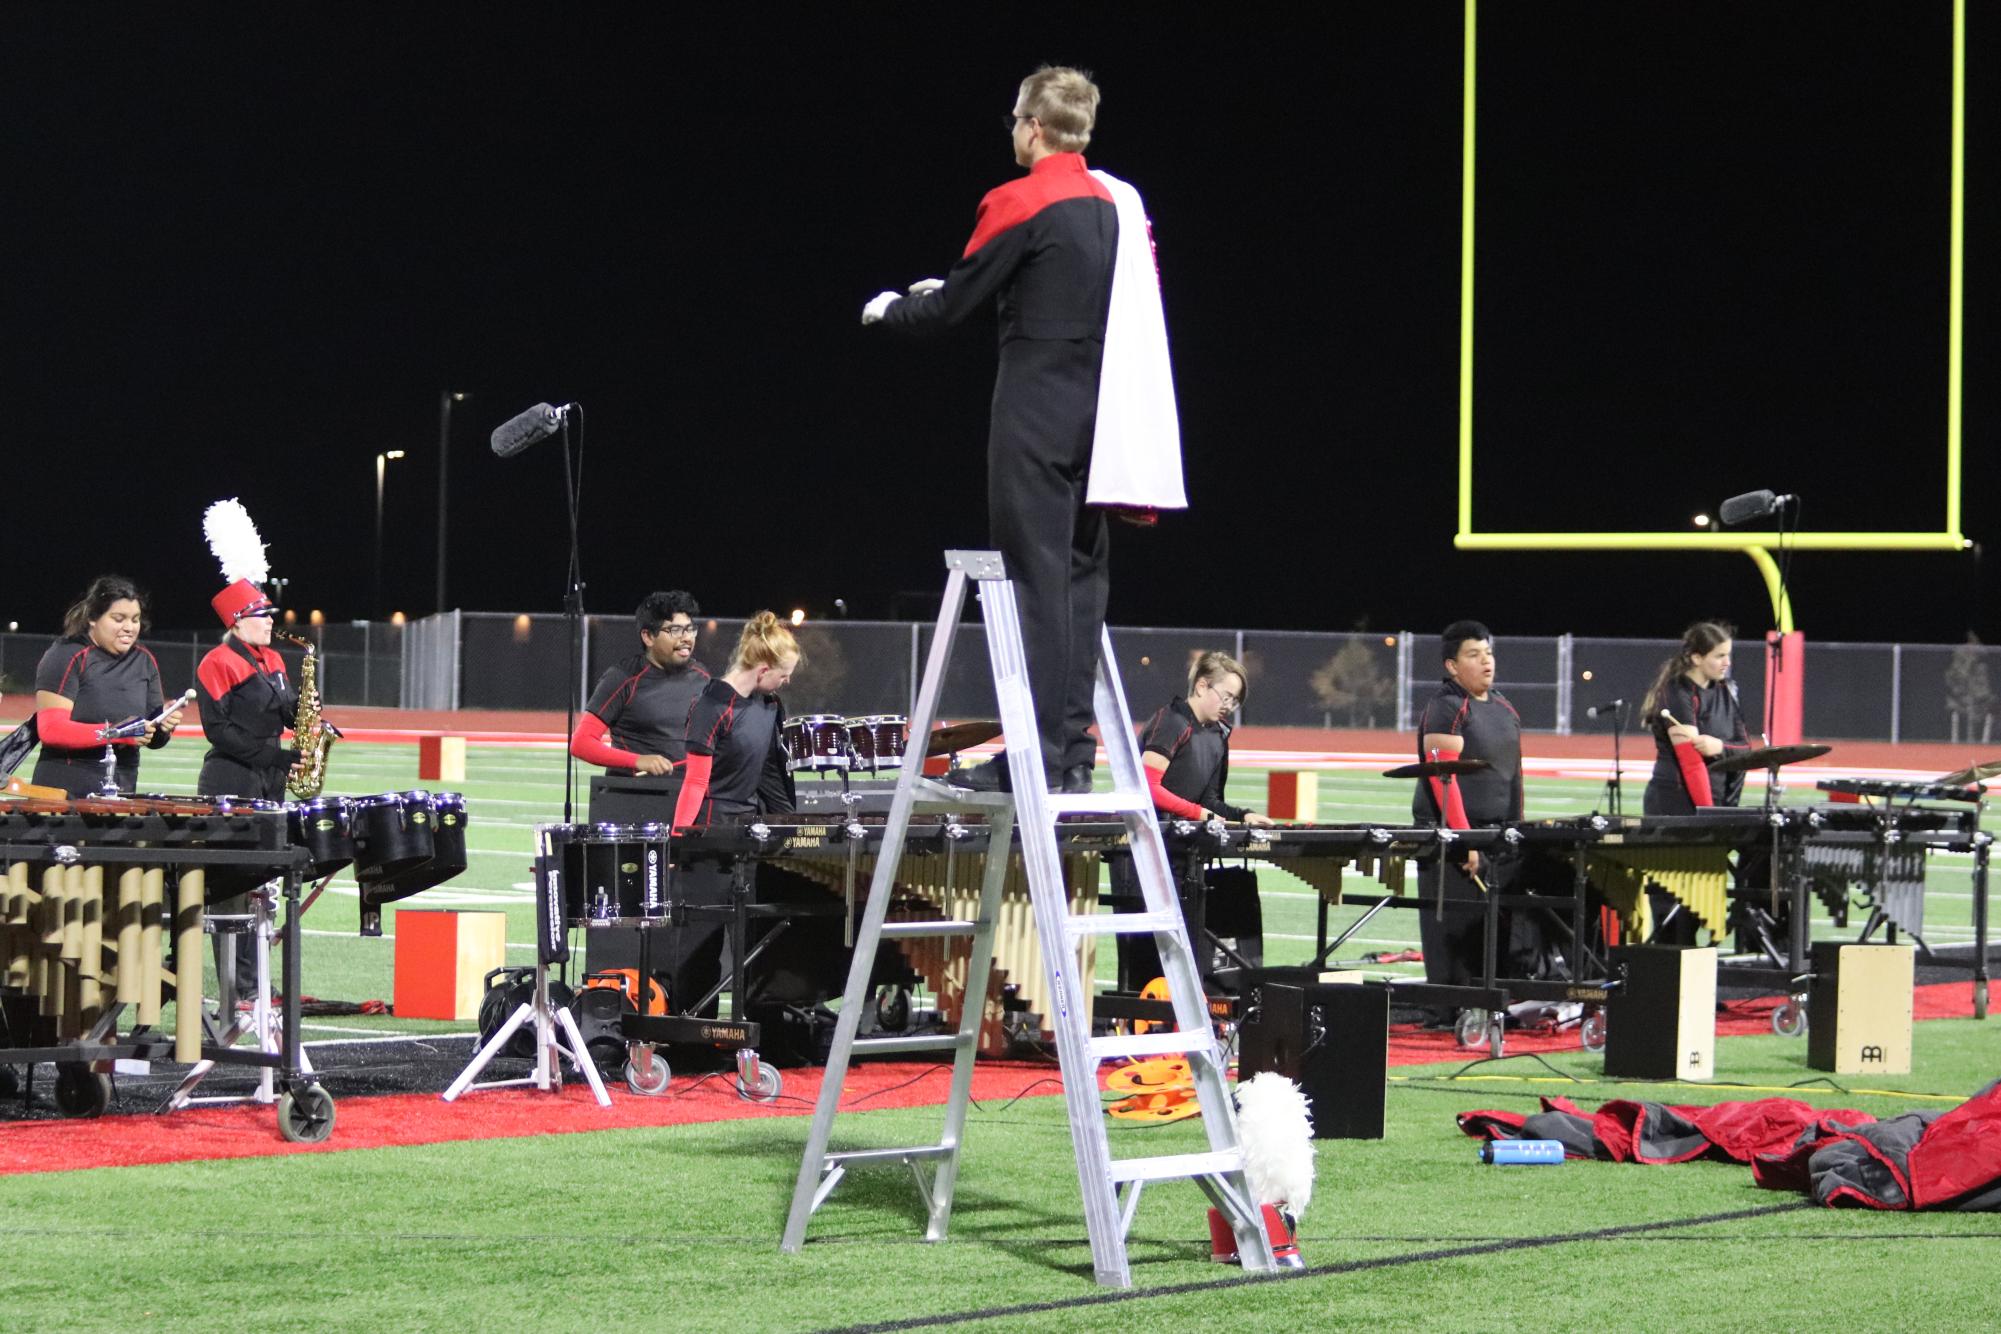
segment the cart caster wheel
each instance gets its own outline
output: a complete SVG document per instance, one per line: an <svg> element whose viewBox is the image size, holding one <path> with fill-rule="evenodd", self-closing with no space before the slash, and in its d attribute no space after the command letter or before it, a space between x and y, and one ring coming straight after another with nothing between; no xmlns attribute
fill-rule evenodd
<svg viewBox="0 0 2001 1334"><path fill-rule="evenodd" d="M1506 1025L1505 1012L1491 1012L1488 1031L1488 1053L1491 1058L1499 1059L1505 1055L1505 1035Z"/></svg>
<svg viewBox="0 0 2001 1334"><path fill-rule="evenodd" d="M1489 1015L1486 1010L1469 1008L1461 1011L1455 1025L1455 1038L1460 1046L1472 1049L1485 1048L1489 1039Z"/></svg>
<svg viewBox="0 0 2001 1334"><path fill-rule="evenodd" d="M902 1032L908 1027L911 1013L911 1000L909 991L901 985L885 984L876 993L876 1013L878 1026L885 1032Z"/></svg>
<svg viewBox="0 0 2001 1334"><path fill-rule="evenodd" d="M629 1090L635 1094L652 1097L666 1093L671 1077L671 1070L668 1062L656 1052L652 1056L649 1065L643 1069L628 1058L623 1069L624 1079Z"/></svg>
<svg viewBox="0 0 2001 1334"><path fill-rule="evenodd" d="M1583 1049L1593 1052L1602 1052L1606 1046L1607 1036L1607 1022L1605 1010L1593 1008L1586 1013L1580 1025L1580 1041Z"/></svg>
<svg viewBox="0 0 2001 1334"><path fill-rule="evenodd" d="M1804 1036L1808 1030L1808 1016L1804 1004L1797 998L1790 998L1771 1011L1771 1025L1774 1033L1782 1037L1797 1038Z"/></svg>
<svg viewBox="0 0 2001 1334"><path fill-rule="evenodd" d="M75 1062L58 1062L54 1093L56 1105L66 1118L96 1118L109 1106L111 1089L109 1076L92 1072L86 1064Z"/></svg>
<svg viewBox="0 0 2001 1334"><path fill-rule="evenodd" d="M782 1091L782 1077L779 1071L771 1065L760 1062L757 1077L754 1082L747 1082L739 1075L737 1079L737 1089L740 1097L747 1101L766 1103L774 1102Z"/></svg>
<svg viewBox="0 0 2001 1334"><path fill-rule="evenodd" d="M278 1125L282 1138L291 1143L321 1143L331 1136L335 1122L335 1109L332 1097L318 1084L307 1084L284 1092L277 1101Z"/></svg>

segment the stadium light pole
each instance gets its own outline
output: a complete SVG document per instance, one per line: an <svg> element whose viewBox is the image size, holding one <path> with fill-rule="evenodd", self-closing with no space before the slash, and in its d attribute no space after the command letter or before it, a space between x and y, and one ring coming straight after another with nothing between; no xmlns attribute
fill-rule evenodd
<svg viewBox="0 0 2001 1334"><path fill-rule="evenodd" d="M462 392L441 391L440 396L437 500L438 504L435 609L439 614L447 610L446 593L447 551L447 497L450 436L453 404L467 400L468 395Z"/></svg>
<svg viewBox="0 0 2001 1334"><path fill-rule="evenodd" d="M381 603L381 590L383 557L384 497L387 464L391 461L404 459L406 451L390 450L377 453L375 457L375 507L373 583L369 617L373 621L379 614Z"/></svg>

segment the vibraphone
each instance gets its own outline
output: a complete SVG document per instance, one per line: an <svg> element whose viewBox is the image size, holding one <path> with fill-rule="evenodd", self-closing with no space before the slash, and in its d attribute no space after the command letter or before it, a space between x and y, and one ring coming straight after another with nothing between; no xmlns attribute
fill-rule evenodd
<svg viewBox="0 0 2001 1334"><path fill-rule="evenodd" d="M300 925L303 883L355 863L366 935L382 904L418 892L465 869L465 807L458 795L414 792L354 800L330 796L294 806L220 798L138 797L0 801L0 1066L55 1062L57 1105L68 1115L96 1115L109 1104L111 1062L124 1059L271 1070L280 1085L279 1128L288 1140L318 1141L332 1131L332 1101L303 1060L299 1037ZM237 1048L229 1031L205 1014L200 991L208 902L271 880L280 880L285 919L278 932L281 1029L275 1050ZM158 1031L169 996L176 1001L172 1036Z"/></svg>
<svg viewBox="0 0 2001 1334"><path fill-rule="evenodd" d="M0 867L4 867L4 983L0 1003L6 1034L0 1064L57 1062L57 1104L69 1115L96 1115L109 1103L108 1063L119 1058L276 1067L287 1092L280 1120L289 1137L331 1103L301 1062L298 1041L298 904L308 853L293 842L285 811L234 808L201 800L166 798L0 802ZM282 877L287 914L282 936L284 1037L280 1053L243 1051L219 1044L199 1002L209 878L217 873L241 882ZM172 1038L157 1032L170 986L177 1000ZM175 969L193 969L194 986L179 987ZM134 1020L121 1036L119 1022L128 1008Z"/></svg>

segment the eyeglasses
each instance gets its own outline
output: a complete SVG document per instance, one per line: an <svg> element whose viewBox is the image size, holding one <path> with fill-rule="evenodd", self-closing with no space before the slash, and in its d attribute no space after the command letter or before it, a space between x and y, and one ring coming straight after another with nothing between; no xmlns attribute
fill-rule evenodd
<svg viewBox="0 0 2001 1334"><path fill-rule="evenodd" d="M1035 116L1016 113L1011 113L1004 118L1004 124L1011 133L1024 121L1034 123L1039 119Z"/></svg>
<svg viewBox="0 0 2001 1334"><path fill-rule="evenodd" d="M692 624L670 624L662 624L654 633L679 638L694 638L697 633L697 627Z"/></svg>
<svg viewBox="0 0 2001 1334"><path fill-rule="evenodd" d="M1234 709L1241 702L1240 697L1229 691L1217 687L1212 683L1204 683L1209 685L1210 692L1215 696L1222 707L1227 710Z"/></svg>

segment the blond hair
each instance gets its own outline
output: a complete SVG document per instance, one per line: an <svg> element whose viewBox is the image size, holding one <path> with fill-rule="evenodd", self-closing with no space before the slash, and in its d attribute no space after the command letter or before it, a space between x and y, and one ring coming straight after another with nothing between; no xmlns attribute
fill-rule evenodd
<svg viewBox="0 0 2001 1334"><path fill-rule="evenodd" d="M799 659L801 655L797 642L789 627L769 609L757 613L745 623L732 657L730 670L748 667L778 667L787 658Z"/></svg>
<svg viewBox="0 0 2001 1334"><path fill-rule="evenodd" d="M1242 705L1248 697L1248 677L1240 663L1228 654L1218 650L1202 652L1195 660L1189 674L1188 691L1192 695L1196 687L1203 682L1214 682L1224 675L1235 675L1242 684L1242 691L1238 697L1238 705Z"/></svg>
<svg viewBox="0 0 2001 1334"><path fill-rule="evenodd" d="M1082 152L1090 141L1101 93L1087 72L1069 67L1043 66L1022 81L1018 104L1021 114L1034 118L1042 127L1045 142L1057 152Z"/></svg>

